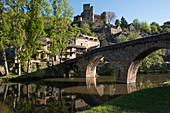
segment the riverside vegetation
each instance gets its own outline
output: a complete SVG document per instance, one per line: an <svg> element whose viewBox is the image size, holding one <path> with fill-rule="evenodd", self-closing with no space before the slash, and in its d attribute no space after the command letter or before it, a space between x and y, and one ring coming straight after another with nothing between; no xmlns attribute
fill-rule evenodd
<svg viewBox="0 0 170 113"><path fill-rule="evenodd" d="M170 91L170 87L157 87L159 88L146 89L131 93L131 94L124 95L113 100L109 101L104 104L100 105L96 107L91 108L91 109L80 112L77 113L133 113L169 113L170 109L170 97L169 93Z"/></svg>

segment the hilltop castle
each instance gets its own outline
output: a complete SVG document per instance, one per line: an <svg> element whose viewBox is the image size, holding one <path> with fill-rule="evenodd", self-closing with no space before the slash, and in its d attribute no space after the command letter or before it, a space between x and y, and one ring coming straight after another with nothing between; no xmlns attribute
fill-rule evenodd
<svg viewBox="0 0 170 113"><path fill-rule="evenodd" d="M104 12L100 15L98 15L94 14L94 6L92 6L89 4L84 4L83 7L83 13L82 11L81 15L78 15L74 17L74 21L77 22L77 21L88 22L92 22L103 21L106 25L108 23L107 14L107 12Z"/></svg>

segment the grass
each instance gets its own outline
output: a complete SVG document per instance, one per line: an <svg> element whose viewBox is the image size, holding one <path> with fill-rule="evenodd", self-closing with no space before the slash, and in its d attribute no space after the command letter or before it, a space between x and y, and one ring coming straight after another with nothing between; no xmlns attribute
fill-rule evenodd
<svg viewBox="0 0 170 113"><path fill-rule="evenodd" d="M165 82L162 84L165 85L170 84L170 80L169 80Z"/></svg>
<svg viewBox="0 0 170 113"><path fill-rule="evenodd" d="M135 92L130 94L124 95L113 100L109 101L104 104L100 105L96 107L94 107L88 110L80 112L78 113L170 113L170 87L160 87L158 88L146 89Z"/></svg>

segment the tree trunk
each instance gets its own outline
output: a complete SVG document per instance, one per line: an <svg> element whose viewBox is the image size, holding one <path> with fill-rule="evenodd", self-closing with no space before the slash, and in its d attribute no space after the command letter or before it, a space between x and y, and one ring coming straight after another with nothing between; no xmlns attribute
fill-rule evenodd
<svg viewBox="0 0 170 113"><path fill-rule="evenodd" d="M30 60L28 60L27 65L27 74L31 73L31 68L30 70L31 65Z"/></svg>
<svg viewBox="0 0 170 113"><path fill-rule="evenodd" d="M4 61L5 73L7 75L9 75L8 66L6 56L5 49L3 49L3 55Z"/></svg>
<svg viewBox="0 0 170 113"><path fill-rule="evenodd" d="M52 57L52 76L54 76L54 57Z"/></svg>
<svg viewBox="0 0 170 113"><path fill-rule="evenodd" d="M17 73L20 77L21 75L21 65L20 60L18 60L17 67Z"/></svg>
<svg viewBox="0 0 170 113"><path fill-rule="evenodd" d="M17 98L16 102L18 105L20 98L20 93L21 85L19 83L17 87L18 91L17 90L18 94L17 92Z"/></svg>
<svg viewBox="0 0 170 113"><path fill-rule="evenodd" d="M8 85L6 85L4 91L4 95L2 104L1 108L1 112L3 110L6 98L8 90Z"/></svg>
<svg viewBox="0 0 170 113"><path fill-rule="evenodd" d="M29 85L27 85L27 102L30 98L30 94L31 84Z"/></svg>
<svg viewBox="0 0 170 113"><path fill-rule="evenodd" d="M63 50L62 50L60 56L59 60L60 59L59 63L59 67L58 72L60 77L61 71L61 66L62 56Z"/></svg>

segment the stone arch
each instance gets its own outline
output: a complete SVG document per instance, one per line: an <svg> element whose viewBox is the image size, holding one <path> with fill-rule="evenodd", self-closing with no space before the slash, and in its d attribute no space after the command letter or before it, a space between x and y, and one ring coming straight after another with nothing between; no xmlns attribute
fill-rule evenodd
<svg viewBox="0 0 170 113"><path fill-rule="evenodd" d="M152 45L152 44L146 48L147 47L144 47L137 51L131 59L129 63L129 66L127 74L127 83L131 83L136 82L136 77L139 67L142 62L144 58L153 52L157 50L165 48L168 49L169 47L169 46L163 43L161 43L157 45Z"/></svg>
<svg viewBox="0 0 170 113"><path fill-rule="evenodd" d="M95 77L96 75L96 67L101 59L105 57L102 55L98 55L94 57L93 57L89 60L89 64L87 65L86 72L86 77Z"/></svg>

